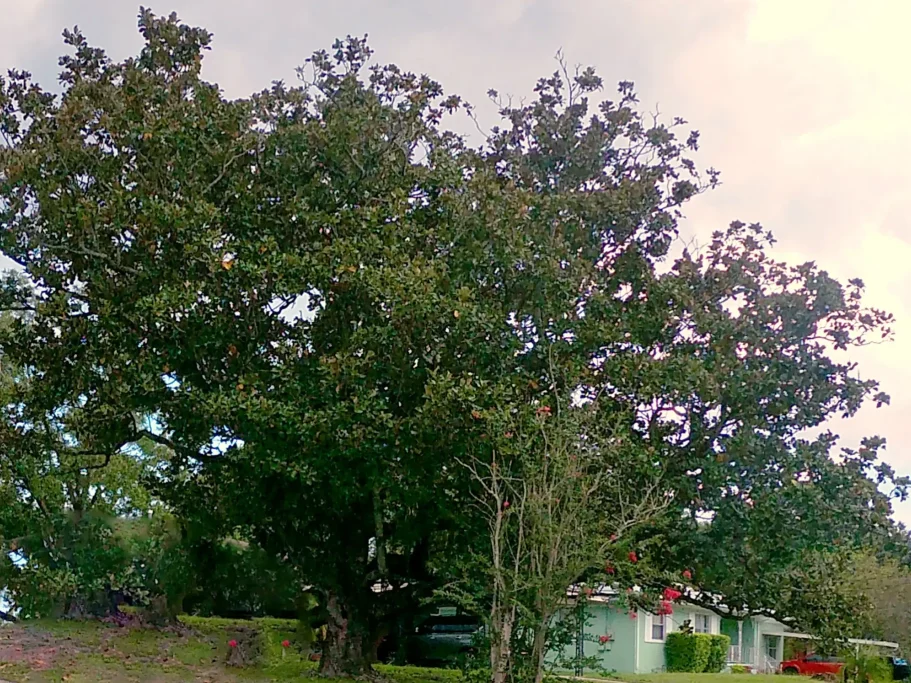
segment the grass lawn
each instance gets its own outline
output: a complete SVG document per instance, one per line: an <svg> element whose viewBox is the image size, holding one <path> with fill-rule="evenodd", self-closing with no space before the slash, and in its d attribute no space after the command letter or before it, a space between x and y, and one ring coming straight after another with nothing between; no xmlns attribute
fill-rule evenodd
<svg viewBox="0 0 911 683"><path fill-rule="evenodd" d="M55 683L233 683L300 680L302 674L315 671L315 664L307 660L307 646L298 637L295 621L263 619L250 622L216 619L185 618L178 627L161 630L131 626L124 627L96 622L38 621L0 627L0 681ZM460 678L459 671L451 670L380 666L380 671L397 683L452 683ZM245 654L259 647L261 652L257 662L241 668L227 665L228 641L238 640L238 649ZM285 650L280 643L287 638L292 645Z"/></svg>
<svg viewBox="0 0 911 683"><path fill-rule="evenodd" d="M675 673L657 673L655 674L621 674L616 677L627 683L781 683L783 677L770 674L739 674ZM791 677L791 680L806 680L800 677Z"/></svg>

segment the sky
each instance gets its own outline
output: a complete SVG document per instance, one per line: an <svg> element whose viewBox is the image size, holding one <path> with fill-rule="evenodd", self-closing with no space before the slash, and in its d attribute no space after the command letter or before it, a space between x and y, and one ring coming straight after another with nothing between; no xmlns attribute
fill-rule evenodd
<svg viewBox="0 0 911 683"><path fill-rule="evenodd" d="M682 236L700 242L735 219L761 223L777 235L774 257L796 263L812 260L840 278L859 277L867 283L867 302L896 315L895 341L851 351L861 377L879 379L892 398L891 407L864 409L852 419L830 425L853 448L864 435L881 435L888 440L884 458L902 474L911 474L911 390L911 334L911 130L905 120L911 108L911 45L904 34L911 21L911 2L901 0L413 0L146 0L157 14L175 12L189 24L204 26L214 33L213 49L204 61L204 77L220 84L228 97L240 97L265 88L274 80L294 81L295 68L315 49L329 48L334 38L368 33L377 60L429 75L477 105L481 124L493 125L495 112L484 94L491 88L516 97L528 96L537 78L553 72L558 48L570 63L595 66L607 84L634 80L644 109L687 119L702 135L698 163L722 171L722 187L694 200L687 208ZM25 68L48 88L56 78L62 28L79 25L89 40L118 60L136 52L142 44L135 25L139 6L123 0L0 0L0 69ZM911 502L896 507L896 517L911 525Z"/></svg>

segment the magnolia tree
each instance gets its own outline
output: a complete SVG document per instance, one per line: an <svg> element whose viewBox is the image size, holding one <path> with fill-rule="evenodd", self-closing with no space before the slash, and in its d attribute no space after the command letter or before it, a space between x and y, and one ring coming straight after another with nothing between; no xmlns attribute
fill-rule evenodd
<svg viewBox="0 0 911 683"><path fill-rule="evenodd" d="M1 331L0 348L10 360L40 378L21 400L45 411L65 404L79 420L80 441L102 454L146 438L171 452L158 484L164 499L212 532L251 538L319 594L327 629L320 667L324 675L373 675L371 664L384 623L448 580L445 569L482 534L491 538L489 582L479 586L476 601L502 626L501 611L528 605L541 625L577 567L586 579L602 551L628 557L617 582L663 585L692 566L694 589L731 588L745 608L775 609L779 596L772 581L752 592L751 568L764 561L782 575L824 537L855 543L888 530L888 504L871 481L876 448L828 459L830 441L800 442L797 435L833 415L852 415L878 388L827 352L888 335L889 316L862 308L860 282L844 287L811 264L791 268L768 259L761 230L736 224L703 251L666 266L682 204L717 180L714 171L701 175L688 156L699 136L640 115L631 83L621 83L616 100L594 101L603 84L593 70L561 70L540 82L528 106L501 106L502 123L477 150L446 129L442 120L465 106L430 79L390 66L366 66L371 53L362 39L347 39L307 60L296 88L279 83L246 99L229 101L199 74L210 34L142 10L144 46L137 56L115 63L76 31L67 32L59 96L14 70L0 85L0 247L39 288L30 302L16 286L3 289L5 306L29 310L30 322ZM758 531L771 522L788 527L788 553L761 540ZM564 533L580 515L590 515L592 536L583 542ZM528 531L522 545L494 550L499 518L507 544ZM747 560L729 582L717 568L740 556ZM515 558L529 559L528 575L503 573ZM513 666L502 641L493 676ZM580 473L565 497L559 472ZM465 503L487 501L485 514Z"/></svg>

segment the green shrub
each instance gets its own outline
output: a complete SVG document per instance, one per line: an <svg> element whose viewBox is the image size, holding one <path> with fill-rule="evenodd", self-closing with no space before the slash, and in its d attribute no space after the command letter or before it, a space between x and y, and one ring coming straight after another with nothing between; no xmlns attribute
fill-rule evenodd
<svg viewBox="0 0 911 683"><path fill-rule="evenodd" d="M850 652L846 659L845 672L846 670L845 680L849 683L887 683L892 681L892 666L881 654L870 648L865 648L855 652Z"/></svg>
<svg viewBox="0 0 911 683"><path fill-rule="evenodd" d="M731 674L747 674L751 672L748 666L741 664L735 664L731 666Z"/></svg>
<svg viewBox="0 0 911 683"><path fill-rule="evenodd" d="M730 638L726 635L708 635L709 644L709 648L706 666L703 672L710 673L717 673L721 672L725 665L730 644Z"/></svg>
<svg viewBox="0 0 911 683"><path fill-rule="evenodd" d="M708 663L711 643L711 637L703 634L695 634L682 632L668 633L665 644L666 669L670 672L677 672L700 673L705 671Z"/></svg>

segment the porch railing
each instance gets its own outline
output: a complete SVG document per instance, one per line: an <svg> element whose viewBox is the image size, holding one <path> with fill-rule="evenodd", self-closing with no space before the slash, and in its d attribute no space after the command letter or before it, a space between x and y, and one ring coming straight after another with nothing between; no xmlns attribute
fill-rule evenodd
<svg viewBox="0 0 911 683"><path fill-rule="evenodd" d="M761 658L761 663L759 673L776 673L780 664L780 660L772 658L767 655L763 655Z"/></svg>
<svg viewBox="0 0 911 683"><path fill-rule="evenodd" d="M732 645L729 648L727 662L730 664L752 664L752 648L748 646Z"/></svg>

